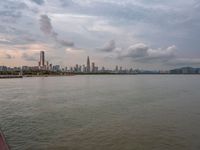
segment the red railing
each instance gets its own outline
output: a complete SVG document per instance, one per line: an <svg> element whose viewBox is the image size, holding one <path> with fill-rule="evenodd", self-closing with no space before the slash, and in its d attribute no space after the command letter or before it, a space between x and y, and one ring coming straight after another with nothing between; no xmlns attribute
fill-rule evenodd
<svg viewBox="0 0 200 150"><path fill-rule="evenodd" d="M0 150L9 150L9 148L7 144L4 136L2 132L0 130Z"/></svg>

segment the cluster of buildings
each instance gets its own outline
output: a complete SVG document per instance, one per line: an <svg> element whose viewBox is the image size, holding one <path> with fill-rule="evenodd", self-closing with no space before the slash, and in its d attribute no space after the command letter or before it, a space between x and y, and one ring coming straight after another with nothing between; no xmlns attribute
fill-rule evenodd
<svg viewBox="0 0 200 150"><path fill-rule="evenodd" d="M83 65L76 64L74 67L64 67L64 68L59 65L53 65L47 61L45 59L45 53L44 51L40 51L40 55L39 59L38 64L37 66L31 66L13 67L14 68L4 66L0 66L0 71L48 71L59 72L76 73L136 73L137 71L138 70L128 69L124 69L121 67L117 66L112 70L104 68L106 67L101 67L101 68L96 65L95 62L92 62L91 64L89 56L87 58L86 66L85 64Z"/></svg>
<svg viewBox="0 0 200 150"><path fill-rule="evenodd" d="M4 66L0 66L0 70L1 72L4 71L20 71L21 69L21 67L10 67Z"/></svg>
<svg viewBox="0 0 200 150"><path fill-rule="evenodd" d="M100 67L95 64L95 62L90 63L90 59L88 55L86 65L81 65L77 64L73 67L68 68L66 67L64 71L68 72L79 73L92 73L90 74L95 73L135 73L139 70L133 70L132 68L130 69L123 69L122 67L116 66L115 69L111 70L112 69L106 69L104 66L100 68Z"/></svg>
<svg viewBox="0 0 200 150"><path fill-rule="evenodd" d="M83 73L97 73L99 70L98 65L97 67L93 61L91 65L90 63L90 59L88 55L87 60L87 64L86 65L82 65L76 64L75 67L70 67L69 70L66 66L65 71L68 72Z"/></svg>
<svg viewBox="0 0 200 150"><path fill-rule="evenodd" d="M200 68L185 67L184 67L182 68L181 68L170 70L170 72L168 73L173 74L200 74Z"/></svg>
<svg viewBox="0 0 200 150"><path fill-rule="evenodd" d="M40 51L40 58L38 64L38 66L28 66L14 67L0 66L0 71L22 71L20 70L25 71L58 71L60 70L60 66L58 65L54 65L54 66L47 61L45 61L45 53L44 51Z"/></svg>
<svg viewBox="0 0 200 150"><path fill-rule="evenodd" d="M0 71L37 71L47 71L56 72L75 73L104 73L123 74L200 74L200 68L196 68L188 67L181 68L168 71L150 71L134 69L130 68L131 69L124 69L120 66L116 66L113 70L107 69L104 67L99 68L95 63L95 62L90 63L90 59L88 55L86 65L81 65L77 64L73 67L65 67L63 68L59 65L52 65L49 61L45 61L45 53L44 51L40 51L40 56L39 61L37 66L31 66L13 67L13 68L5 66L0 66Z"/></svg>

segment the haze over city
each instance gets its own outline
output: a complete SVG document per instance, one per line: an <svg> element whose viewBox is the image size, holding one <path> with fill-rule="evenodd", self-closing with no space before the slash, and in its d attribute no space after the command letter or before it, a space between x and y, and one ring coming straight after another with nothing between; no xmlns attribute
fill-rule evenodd
<svg viewBox="0 0 200 150"><path fill-rule="evenodd" d="M87 0L83 1L79 0L59 0L55 1L45 0L6 0L0 2L0 65L14 66L29 65L37 65L38 57L40 50L44 51L48 53L48 60L57 64L64 66L73 66L76 64L81 64L86 63L86 57L90 56L98 65L113 68L117 65L121 66L148 69L171 69L177 67L189 66L194 67L199 67L200 63L200 56L199 49L200 45L198 40L200 33L200 17L199 13L200 9L200 2L197 0L167 0L169 1L147 0Z"/></svg>

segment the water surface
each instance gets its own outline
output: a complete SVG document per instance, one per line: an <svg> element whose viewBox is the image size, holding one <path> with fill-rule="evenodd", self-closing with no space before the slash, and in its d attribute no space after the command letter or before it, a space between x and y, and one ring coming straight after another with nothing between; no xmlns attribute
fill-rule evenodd
<svg viewBox="0 0 200 150"><path fill-rule="evenodd" d="M127 75L100 75L98 76L82 76L31 78L15 79L0 79L0 125L5 135L12 150L26 150L30 149L37 150L200 150L200 76L180 75L145 75L141 76Z"/></svg>

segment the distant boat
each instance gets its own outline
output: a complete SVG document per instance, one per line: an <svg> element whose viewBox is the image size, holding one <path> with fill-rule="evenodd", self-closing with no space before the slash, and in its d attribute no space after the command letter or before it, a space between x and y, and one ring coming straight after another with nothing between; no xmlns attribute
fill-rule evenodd
<svg viewBox="0 0 200 150"><path fill-rule="evenodd" d="M9 150L9 146L7 144L4 136L2 132L0 130L0 150Z"/></svg>

